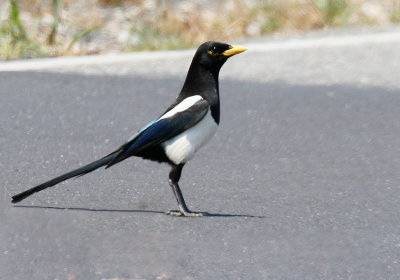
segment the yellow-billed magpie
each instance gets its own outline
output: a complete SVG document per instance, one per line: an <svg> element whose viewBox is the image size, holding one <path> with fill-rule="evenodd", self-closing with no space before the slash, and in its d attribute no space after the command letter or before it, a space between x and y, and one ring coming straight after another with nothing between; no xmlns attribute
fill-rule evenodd
<svg viewBox="0 0 400 280"><path fill-rule="evenodd" d="M155 161L169 163L172 167L169 176L169 182L178 204L179 211L169 211L169 215L197 217L202 216L207 213L191 212L187 207L178 184L183 167L194 155L197 150L208 142L215 133L220 119L220 109L218 77L220 69L229 57L248 49L223 43L210 41L202 44L195 53L182 89L175 102L157 119L146 126L116 150L100 159L77 169L55 178L12 197L12 203L16 203L35 193L57 184L70 178L84 175L102 166L110 167L129 157L134 156Z"/></svg>

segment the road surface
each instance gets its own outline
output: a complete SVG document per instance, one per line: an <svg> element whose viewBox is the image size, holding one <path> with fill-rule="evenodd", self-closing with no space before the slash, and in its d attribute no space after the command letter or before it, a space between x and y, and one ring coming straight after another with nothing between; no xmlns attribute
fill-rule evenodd
<svg viewBox="0 0 400 280"><path fill-rule="evenodd" d="M0 146L1 203L0 208L0 279L321 279L400 279L400 71L400 27L381 30L321 32L286 38L265 38L249 43L249 51L227 61L220 74L222 120L216 136L185 168L180 184L190 209L210 212L213 216L201 218L168 217L164 212L177 206L167 181L169 166L133 158L106 170L102 169L36 194L15 206L10 203L11 195L98 158L111 151L144 125L159 115L176 96L183 82L193 51L164 52L79 58L38 60L0 64Z"/></svg>

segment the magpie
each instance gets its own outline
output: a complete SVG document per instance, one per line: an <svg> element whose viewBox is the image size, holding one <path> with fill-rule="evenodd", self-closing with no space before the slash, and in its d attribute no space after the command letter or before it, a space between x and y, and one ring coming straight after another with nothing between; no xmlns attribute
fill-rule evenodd
<svg viewBox="0 0 400 280"><path fill-rule="evenodd" d="M12 197L12 203L17 203L31 195L71 178L81 176L93 171L103 166L107 169L129 157L134 156L154 161L168 163L171 167L169 175L169 182L178 204L178 211L170 211L166 213L175 216L200 217L207 214L206 212L192 212L187 207L178 183L184 166L188 161L192 159L197 150L206 144L216 132L220 119L219 83L218 78L220 69L229 57L247 50L246 48L213 41L209 41L200 45L194 56L181 91L173 104L158 118L144 127L116 150L100 159L27 190Z"/></svg>

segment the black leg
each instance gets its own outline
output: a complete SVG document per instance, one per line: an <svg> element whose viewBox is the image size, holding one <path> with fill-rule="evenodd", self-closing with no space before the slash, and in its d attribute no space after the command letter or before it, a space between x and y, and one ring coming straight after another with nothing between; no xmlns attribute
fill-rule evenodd
<svg viewBox="0 0 400 280"><path fill-rule="evenodd" d="M188 209L185 202L181 191L178 183L181 176L182 171L184 164L179 164L181 165L173 165L173 166L169 174L169 183L171 187L177 201L179 210L177 211L169 211L168 214L174 216L179 216L196 217L200 217L204 215L206 215L206 213L197 212L193 212Z"/></svg>

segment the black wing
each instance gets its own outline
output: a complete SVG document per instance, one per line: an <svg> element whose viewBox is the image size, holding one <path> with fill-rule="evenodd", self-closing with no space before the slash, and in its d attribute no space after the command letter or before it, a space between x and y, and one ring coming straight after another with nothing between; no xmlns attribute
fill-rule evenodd
<svg viewBox="0 0 400 280"><path fill-rule="evenodd" d="M119 151L113 159L108 163L107 168L117 163L130 156L140 153L140 151L152 146L158 145L170 139L195 125L201 120L202 120L209 110L209 103L205 100L201 99L188 108L169 117L162 118L165 114L156 120L146 126L117 150Z"/></svg>

